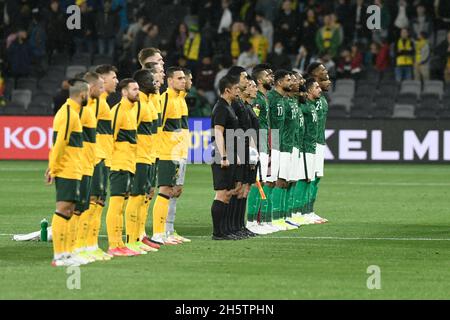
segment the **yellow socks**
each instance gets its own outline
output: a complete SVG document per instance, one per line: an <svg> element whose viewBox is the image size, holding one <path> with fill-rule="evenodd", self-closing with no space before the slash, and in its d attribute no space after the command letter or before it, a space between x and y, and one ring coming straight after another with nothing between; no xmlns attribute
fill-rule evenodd
<svg viewBox="0 0 450 320"><path fill-rule="evenodd" d="M91 227L93 228L89 231L88 241L87 239L87 246L90 247L98 247L98 240L101 227L102 213L104 208L105 207L99 204L96 204L94 215Z"/></svg>
<svg viewBox="0 0 450 320"><path fill-rule="evenodd" d="M126 237L126 242L131 243L136 242L138 237L138 214L142 205L144 201L144 196L139 195L137 196L131 196L128 201L125 212Z"/></svg>
<svg viewBox="0 0 450 320"><path fill-rule="evenodd" d="M159 193L155 201L153 209L153 234L163 234L165 231L165 226L166 218L168 213L169 203L170 198L167 196Z"/></svg>
<svg viewBox="0 0 450 320"><path fill-rule="evenodd" d="M87 243L88 233L94 217L95 210L96 204L95 202L91 202L89 208L89 209L82 213L80 217L77 235L76 242L76 249L83 249L87 247Z"/></svg>
<svg viewBox="0 0 450 320"><path fill-rule="evenodd" d="M108 236L109 248L112 249L123 246L122 236L123 228L123 207L125 200L123 196L110 196L109 204L106 218L107 232Z"/></svg>
<svg viewBox="0 0 450 320"><path fill-rule="evenodd" d="M68 236L66 244L66 252L69 253L73 253L75 249L76 241L77 234L80 217L79 215L75 214L74 213L68 222Z"/></svg>
<svg viewBox="0 0 450 320"><path fill-rule="evenodd" d="M69 218L64 217L58 213L54 213L52 220L52 229L53 243L54 259L58 259L62 258L63 254L66 253L66 244L68 236L68 230Z"/></svg>
<svg viewBox="0 0 450 320"><path fill-rule="evenodd" d="M138 238L141 239L146 235L145 228L147 220L151 200L144 196L144 202L139 209L138 214Z"/></svg>

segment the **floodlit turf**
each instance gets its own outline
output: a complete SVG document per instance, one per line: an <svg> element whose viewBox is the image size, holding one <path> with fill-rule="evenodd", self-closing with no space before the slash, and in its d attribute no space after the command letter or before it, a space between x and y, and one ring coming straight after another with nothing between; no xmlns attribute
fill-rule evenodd
<svg viewBox="0 0 450 320"><path fill-rule="evenodd" d="M331 221L325 225L305 226L298 230L278 233L245 241L217 242L210 240L211 225L210 208L212 198L210 169L206 166L193 165L188 168L185 191L178 205L176 228L180 234L192 237L193 243L163 248L157 253L131 258L116 258L109 262L92 264L81 268L81 290L69 290L66 284L68 277L65 270L50 267L51 243L19 243L11 241L9 234L36 231L42 218L50 219L54 208L54 188L44 186L45 162L0 162L0 299L44 299L48 298L65 299L398 299L450 299L450 230L449 225L450 171L447 166L429 165L327 165L326 177L321 183L316 211ZM372 265L380 266L381 274L381 290L367 289L368 268ZM102 238L101 244L105 249L106 239Z"/></svg>

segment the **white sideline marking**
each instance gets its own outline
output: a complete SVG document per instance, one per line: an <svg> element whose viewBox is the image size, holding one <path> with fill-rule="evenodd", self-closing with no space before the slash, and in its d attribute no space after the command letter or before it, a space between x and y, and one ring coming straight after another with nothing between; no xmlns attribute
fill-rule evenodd
<svg viewBox="0 0 450 320"><path fill-rule="evenodd" d="M361 240L374 241L450 241L450 238L407 238L385 237L313 237L301 236L297 237L289 236L261 236L254 239L288 239L311 240L331 240L354 241ZM212 236L193 236L185 235L185 237L190 238L209 238ZM12 234L0 234L0 236L7 236L12 237ZM103 238L107 238L107 235L100 235L99 237Z"/></svg>

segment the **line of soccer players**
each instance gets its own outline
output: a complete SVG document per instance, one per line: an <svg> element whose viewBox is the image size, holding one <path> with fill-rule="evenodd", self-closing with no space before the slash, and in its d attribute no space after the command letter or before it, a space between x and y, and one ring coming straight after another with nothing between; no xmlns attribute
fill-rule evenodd
<svg viewBox="0 0 450 320"><path fill-rule="evenodd" d="M52 266L77 266L92 262L109 260L115 256L134 256L157 251L163 245L176 245L190 240L177 234L174 228L177 199L181 196L186 168L189 142L188 111L185 97L192 84L192 76L189 70L173 67L167 69L167 90L160 95L160 89L165 79L163 58L159 49L150 48L141 50L138 57L142 68L134 73L133 77L118 81L116 67L108 65L103 65L70 81L69 98L55 115L53 126L54 140L49 156L49 166L46 173L47 182L56 184L56 208L52 221L52 231L54 254ZM103 209L105 205L108 185L110 195L106 217L109 248L106 253L98 247L98 239ZM153 235L149 238L144 232L151 199L155 196L155 187L159 187L153 207ZM121 101L110 109L106 98L117 89L121 94ZM125 216L126 240L122 237Z"/></svg>
<svg viewBox="0 0 450 320"><path fill-rule="evenodd" d="M261 64L254 67L251 78L242 67L232 67L224 78L219 82L220 97L213 109L212 117L213 139L213 161L212 168L214 188L217 192L211 208L214 240L236 240L279 231L296 229L302 225L325 223L329 220L319 217L314 211L319 183L324 173L325 127L328 110L328 104L323 92L327 92L331 85L327 71L323 64L316 62L309 66L305 75L284 70L278 70L274 73L269 65ZM245 213L247 205L247 222L245 225Z"/></svg>

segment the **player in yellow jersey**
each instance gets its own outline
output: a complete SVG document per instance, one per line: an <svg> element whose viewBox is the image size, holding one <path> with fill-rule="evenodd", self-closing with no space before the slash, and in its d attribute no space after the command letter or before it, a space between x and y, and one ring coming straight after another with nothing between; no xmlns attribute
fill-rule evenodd
<svg viewBox="0 0 450 320"><path fill-rule="evenodd" d="M125 202L129 195L132 189L133 177L136 171L137 133L137 123L135 109L136 102L139 101L139 87L135 80L129 78L122 80L119 84L119 89L122 95L122 99L112 110L113 119L112 126L114 142L111 161L110 186L110 197L106 220L109 246L108 253L114 256L131 256L147 253L144 251L137 252L126 247L122 239L123 227L123 211L125 208Z"/></svg>
<svg viewBox="0 0 450 320"><path fill-rule="evenodd" d="M151 240L159 245L164 244L175 244L179 242L166 237L165 232L165 224L168 212L170 198L179 196L179 191L175 192L176 181L179 173L179 163L181 159L183 144L183 135L181 131L182 108L183 98L180 93L185 90L186 84L186 78L183 69L179 67L172 67L167 70L168 82L168 88L161 98L162 112L162 130L158 138L159 152L159 160L157 166L157 173L159 192L154 204L153 213L153 235Z"/></svg>
<svg viewBox="0 0 450 320"><path fill-rule="evenodd" d="M112 120L111 109L107 101L108 94L115 92L118 83L117 76L117 70L114 66L108 65L100 65L95 70L101 79L94 81L90 84L94 87L91 93L92 100L89 106L92 110L97 120L96 143L96 158L94 171L92 179L91 194L90 200L92 208L92 218L89 222L86 243L87 250L98 258L103 257L106 259L112 257L99 248L98 243L98 237L101 227L102 212L105 205L106 200L109 171L111 164L111 156L113 143L112 128ZM93 91L101 91L96 93L92 96ZM103 91L100 87L98 86L103 86ZM95 98L98 93L99 95Z"/></svg>
<svg viewBox="0 0 450 320"><path fill-rule="evenodd" d="M90 196L91 182L94 169L96 152L95 146L96 140L96 121L95 114L87 106L90 101L90 98L87 103L83 105L78 112L82 127L83 134L82 135L83 141L81 161L82 175L82 179L80 185L80 198L75 207L74 215L71 220L69 232L69 246L68 251L86 262L95 262L94 258L85 253L85 241L87 234L88 221L90 216L89 212ZM89 93L91 96L92 89L89 85L90 89ZM83 80L87 83L90 83L85 79Z"/></svg>
<svg viewBox="0 0 450 320"><path fill-rule="evenodd" d="M147 63L152 62L159 64L163 67L164 66L164 62L161 51L159 49L155 48L144 48L139 52L138 56L139 64L140 62L142 68L145 68Z"/></svg>
<svg viewBox="0 0 450 320"><path fill-rule="evenodd" d="M180 93L182 100L182 119L181 124L182 128L183 140L181 155L179 174L174 189L174 193L178 195L173 197L170 199L169 208L166 224L166 233L167 237L173 237L182 242L191 242L191 240L179 235L174 228L174 224L176 215L176 206L177 200L181 195L183 188L186 172L188 160L188 154L190 142L190 137L188 119L188 107L185 98L187 94L192 87L192 72L188 69L183 69L186 79L186 86L184 91Z"/></svg>
<svg viewBox="0 0 450 320"><path fill-rule="evenodd" d="M96 195L104 183L100 183L101 179L99 177L100 162L99 150L105 153L101 148L104 146L99 146L100 141L97 141L105 138L106 132L111 132L110 120L104 120L110 118L110 111L106 101L101 102L100 97L104 92L104 80L97 72L89 72L84 75L83 79L90 84L89 100L82 117L82 122L89 116L90 122L95 123L95 131L83 125L84 141L84 157L83 161L87 175L91 181L89 188L89 194L87 194L85 199L87 210L81 215L78 230L77 237L76 250L82 257L91 258L100 261L110 260L111 256L99 249L95 244L98 237L98 232L92 232L99 222L97 219L101 220L101 212L102 206L98 204L98 195L92 196L92 188L95 187ZM100 213L96 217L96 212L100 206ZM88 140L95 140L95 143L89 142L85 142ZM95 181L92 180L94 175Z"/></svg>
<svg viewBox="0 0 450 320"><path fill-rule="evenodd" d="M139 86L139 100L136 104L135 109L137 124L137 144L136 169L131 195L128 201L125 213L126 219L126 231L127 247L132 250L138 252L142 250L147 251L158 251L157 249L142 243L139 232L139 228L142 220L145 226L148 211L148 207L146 201L148 201L151 188L151 175L155 159L152 148L156 147L153 140L153 132L154 122L157 118L156 111L149 96L150 94L155 92L154 81L153 76L150 70L144 69L136 72L133 77Z"/></svg>
<svg viewBox="0 0 450 320"><path fill-rule="evenodd" d="M70 235L69 230L71 226L71 219L75 210L75 205L80 199L80 185L82 177L82 167L81 163L83 140L83 132L81 123L79 113L83 105L87 103L89 92L89 84L82 80L77 79L69 81L70 86L69 91L69 98L56 114L53 123L53 144L49 156L49 166L45 174L48 184L55 182L56 188L56 209L52 221L52 227L54 258L52 262L52 266L78 266L84 262L75 257L70 254Z"/></svg>
<svg viewBox="0 0 450 320"><path fill-rule="evenodd" d="M150 181L151 188L148 196L146 200L146 207L142 210L146 211L141 214L143 216L147 214L150 206L150 202L153 198L155 193L157 165L159 158L159 149L160 143L158 139L161 135L162 128L161 127L161 111L162 113L160 88L164 82L164 70L161 65L155 62L149 62L145 64L145 69L150 70L153 76L155 89L154 92L149 94L150 101L152 102L151 106L153 107L154 116L153 127L152 126L154 148L152 148L152 159L154 159L154 165L151 166ZM154 248L159 249L160 245L150 240L145 231L146 219L141 219L139 225L139 236L143 243Z"/></svg>

